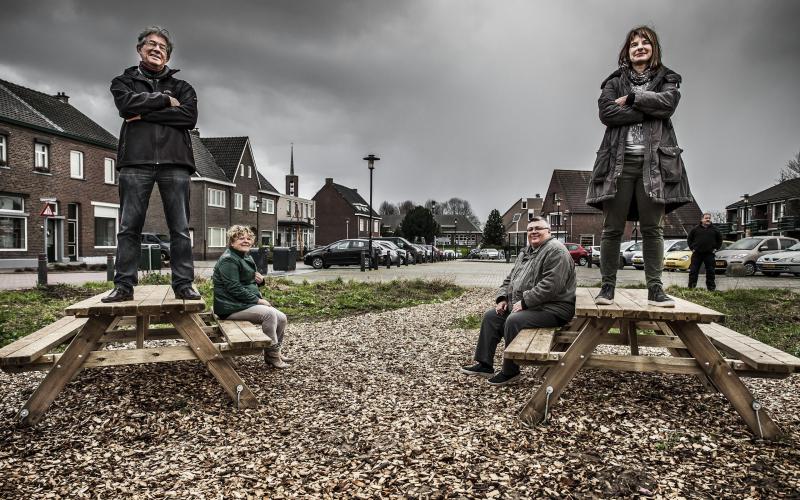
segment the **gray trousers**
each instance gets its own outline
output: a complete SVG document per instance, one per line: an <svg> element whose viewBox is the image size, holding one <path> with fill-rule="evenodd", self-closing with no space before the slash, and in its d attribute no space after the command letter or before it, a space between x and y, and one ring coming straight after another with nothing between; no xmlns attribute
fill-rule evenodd
<svg viewBox="0 0 800 500"><path fill-rule="evenodd" d="M492 367L497 346L501 338L505 340L505 347L509 345L521 330L527 328L544 328L561 326L566 323L554 314L547 311L526 309L518 312L498 314L493 306L484 313L474 359L479 362ZM517 364L510 360L503 359L502 372L507 375L517 375L520 370Z"/></svg>
<svg viewBox="0 0 800 500"><path fill-rule="evenodd" d="M615 285L620 256L620 245L630 205L634 198L638 209L643 245L643 253L645 277L647 286L662 285L661 277L663 266L663 223L665 206L652 201L645 191L643 181L643 156L626 155L621 176L617 181L617 192L613 199L605 201L603 205L603 214L604 218L601 242L601 266L602 284Z"/></svg>
<svg viewBox="0 0 800 500"><path fill-rule="evenodd" d="M230 314L226 319L251 321L262 325L262 332L273 340L273 346L266 350L278 350L281 346L287 322L287 318L285 314L274 307L258 304L247 309Z"/></svg>

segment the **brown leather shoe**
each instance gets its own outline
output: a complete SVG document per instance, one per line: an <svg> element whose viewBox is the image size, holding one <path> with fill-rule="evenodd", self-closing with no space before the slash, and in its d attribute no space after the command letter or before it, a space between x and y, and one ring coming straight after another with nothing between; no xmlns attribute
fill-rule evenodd
<svg viewBox="0 0 800 500"><path fill-rule="evenodd" d="M134 300L134 294L132 290L128 290L120 287L115 287L110 294L102 298L101 302L105 303L122 302L127 301Z"/></svg>
<svg viewBox="0 0 800 500"><path fill-rule="evenodd" d="M190 286L187 286L175 292L176 298L186 300L198 300L202 298L202 296Z"/></svg>

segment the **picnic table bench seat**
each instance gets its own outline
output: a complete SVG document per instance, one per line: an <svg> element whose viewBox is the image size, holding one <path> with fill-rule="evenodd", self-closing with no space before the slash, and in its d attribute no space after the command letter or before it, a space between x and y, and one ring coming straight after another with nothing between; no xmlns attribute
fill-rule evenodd
<svg viewBox="0 0 800 500"><path fill-rule="evenodd" d="M248 321L236 320L218 320L219 329L225 339L232 348L265 348L273 345L272 339L263 332L261 325L255 324Z"/></svg>
<svg viewBox="0 0 800 500"><path fill-rule="evenodd" d="M72 339L88 320L87 318L79 318L71 316L65 316L54 322L0 349L0 368L11 367L29 364L51 350Z"/></svg>

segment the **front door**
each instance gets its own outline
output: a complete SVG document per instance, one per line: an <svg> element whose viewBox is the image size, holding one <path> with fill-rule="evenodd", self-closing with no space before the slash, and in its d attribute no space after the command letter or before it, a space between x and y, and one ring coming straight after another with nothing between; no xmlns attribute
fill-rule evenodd
<svg viewBox="0 0 800 500"><path fill-rule="evenodd" d="M46 221L46 225L45 236L47 260L49 262L56 262L57 258L57 245L58 241L57 232L57 224L58 220L49 218Z"/></svg>

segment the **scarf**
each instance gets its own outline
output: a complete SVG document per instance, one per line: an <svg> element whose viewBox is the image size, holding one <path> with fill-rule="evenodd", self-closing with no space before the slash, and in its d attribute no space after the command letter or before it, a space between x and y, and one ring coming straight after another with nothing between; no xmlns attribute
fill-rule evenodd
<svg viewBox="0 0 800 500"><path fill-rule="evenodd" d="M655 74L655 70L649 67L641 74L637 73L634 69L626 65L621 67L621 71L625 74L632 85L639 87L643 86L649 83L653 78Z"/></svg>
<svg viewBox="0 0 800 500"><path fill-rule="evenodd" d="M165 76L168 72L169 68L165 65L160 72L154 72L148 69L144 64L140 62L138 69L143 76L151 80L157 80Z"/></svg>

